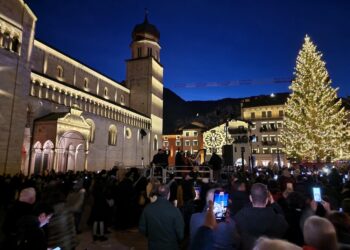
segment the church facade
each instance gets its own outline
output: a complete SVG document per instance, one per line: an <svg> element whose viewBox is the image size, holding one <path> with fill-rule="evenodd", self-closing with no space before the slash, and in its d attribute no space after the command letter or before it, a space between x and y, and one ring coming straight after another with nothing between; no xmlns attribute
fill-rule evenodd
<svg viewBox="0 0 350 250"><path fill-rule="evenodd" d="M0 1L0 172L13 174L21 171L23 174L39 173L45 170L66 171L71 170L75 171L108 169L115 165L124 166L140 166L148 163L161 145L163 118L163 68L160 62L159 32L155 26L149 23L146 15L144 22L136 26L132 32L131 57L126 63L126 76L124 84L117 82L63 53L35 39L36 16L22 0Z"/></svg>

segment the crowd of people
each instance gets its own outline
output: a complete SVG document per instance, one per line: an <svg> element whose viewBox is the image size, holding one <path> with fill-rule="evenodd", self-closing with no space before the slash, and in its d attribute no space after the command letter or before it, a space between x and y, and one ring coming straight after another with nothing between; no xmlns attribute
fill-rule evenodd
<svg viewBox="0 0 350 250"><path fill-rule="evenodd" d="M234 172L219 175L220 182L212 182L205 178L201 178L193 171L183 177L172 173L163 184L160 179L144 177L135 167L126 171L115 168L98 172L76 172L58 173L52 172L29 176L18 174L14 176L0 176L0 207L6 214L2 227L3 233L0 249L53 249L57 247L61 249L75 249L78 245L77 236L83 227L91 229L92 241L107 241L110 230L123 230L136 227L147 237L149 249L292 249L318 250L350 249L350 186L348 169L329 168L325 169L296 167L287 169L255 168L252 173L238 169ZM218 220L213 204L214 196L218 191L228 195L228 203L224 218ZM312 190L316 187L320 188L321 200L315 201ZM87 226L83 225L82 216L88 212Z"/></svg>

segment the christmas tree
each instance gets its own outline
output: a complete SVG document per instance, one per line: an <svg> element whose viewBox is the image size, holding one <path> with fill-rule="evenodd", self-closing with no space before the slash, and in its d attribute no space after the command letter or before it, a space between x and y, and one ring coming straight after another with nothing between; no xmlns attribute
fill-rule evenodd
<svg viewBox="0 0 350 250"><path fill-rule="evenodd" d="M296 63L294 78L289 88L293 91L287 101L285 109L284 126L281 139L285 147L285 152L290 157L295 157L301 160L314 161L334 160L347 158L348 154L347 131L347 114L342 104L342 100L337 98L337 89L332 89L330 79L321 54L308 36L306 36L302 48L299 52Z"/></svg>

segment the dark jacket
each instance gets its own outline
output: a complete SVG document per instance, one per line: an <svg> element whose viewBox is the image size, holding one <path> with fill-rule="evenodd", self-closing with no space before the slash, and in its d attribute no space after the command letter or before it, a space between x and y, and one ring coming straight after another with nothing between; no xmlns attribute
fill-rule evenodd
<svg viewBox="0 0 350 250"><path fill-rule="evenodd" d="M250 203L249 199L249 195L246 192L242 191L232 191L234 192L230 193L229 197L232 203L231 203L229 207L230 209L230 216L233 217L234 217L235 214Z"/></svg>
<svg viewBox="0 0 350 250"><path fill-rule="evenodd" d="M285 219L282 215L277 213L275 209L271 206L265 208L245 207L238 212L234 218L236 222L238 232L241 237L242 249L252 249L255 240L261 236L265 236L273 238L282 238L285 234L288 228L288 224Z"/></svg>
<svg viewBox="0 0 350 250"><path fill-rule="evenodd" d="M16 243L16 235L19 221L24 217L32 214L33 209L33 205L24 202L16 201L8 210L4 220L3 227L3 232L5 237L4 244L4 248L6 249L10 249L14 247Z"/></svg>
<svg viewBox="0 0 350 250"><path fill-rule="evenodd" d="M208 164L213 167L211 168L214 170L220 170L221 168L222 163L222 159L215 153L213 153L208 163Z"/></svg>
<svg viewBox="0 0 350 250"><path fill-rule="evenodd" d="M163 250L165 249L170 250L175 249L179 249L178 242L183 239L184 235L184 222L181 214L179 210L175 207L167 200L163 198L158 197L156 201L147 205L142 214L140 219L139 228L140 232L144 234L148 239L148 246L150 250Z"/></svg>
<svg viewBox="0 0 350 250"><path fill-rule="evenodd" d="M30 215L22 217L18 223L18 229L16 235L17 246L16 249L21 250L47 250L47 240L44 232L40 227L40 223L37 217Z"/></svg>

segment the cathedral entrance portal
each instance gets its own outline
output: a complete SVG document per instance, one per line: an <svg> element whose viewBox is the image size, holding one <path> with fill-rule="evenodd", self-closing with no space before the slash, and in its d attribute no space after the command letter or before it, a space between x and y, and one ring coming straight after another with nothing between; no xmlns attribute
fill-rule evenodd
<svg viewBox="0 0 350 250"><path fill-rule="evenodd" d="M30 174L31 173L39 174L43 172L52 170L60 172L73 171L82 171L87 169L87 158L89 147L89 142L91 127L85 120L79 107L73 106L69 112L61 113L52 113L35 120L33 137L35 142L32 149Z"/></svg>

